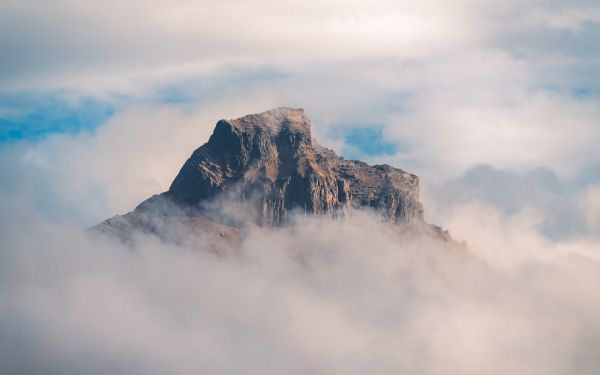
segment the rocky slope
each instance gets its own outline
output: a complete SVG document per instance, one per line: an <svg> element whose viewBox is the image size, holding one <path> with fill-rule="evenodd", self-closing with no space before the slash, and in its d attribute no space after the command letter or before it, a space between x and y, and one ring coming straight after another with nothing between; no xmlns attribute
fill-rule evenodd
<svg viewBox="0 0 600 375"><path fill-rule="evenodd" d="M161 231L151 218L197 218L235 228L247 221L270 226L286 225L295 213L314 215L342 215L349 210L368 207L380 213L388 221L431 231L443 237L447 235L438 228L425 223L422 205L419 200L419 180L417 176L388 165L369 165L363 162L343 159L330 150L318 145L311 135L310 121L302 109L278 108L263 113L250 115L234 120L219 120L208 142L197 149L185 163L171 185L168 191L142 202L132 213L110 219L99 225L97 229L125 234L135 227L154 232Z"/></svg>

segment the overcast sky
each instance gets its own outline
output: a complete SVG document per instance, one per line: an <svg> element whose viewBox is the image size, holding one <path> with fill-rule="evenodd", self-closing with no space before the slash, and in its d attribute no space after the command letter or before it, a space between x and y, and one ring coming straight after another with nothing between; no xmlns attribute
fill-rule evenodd
<svg viewBox="0 0 600 375"><path fill-rule="evenodd" d="M280 106L302 107L307 111L319 141L347 157L394 165L420 175L425 191L460 177L482 163L509 180L541 168L553 175L569 194L594 195L600 176L600 153L596 142L600 137L600 6L594 1L466 1L261 1L104 1L96 4L77 1L9 1L0 4L0 138L2 151L27 164L19 168L5 157L7 169L32 168L32 160L76 177L84 194L95 201L104 196L111 208L87 216L91 223L115 211L125 212L150 193L165 190L188 153L206 140L218 118L231 118ZM58 161L86 158L104 173L69 169ZM477 189L478 179L470 179L471 188ZM124 169L136 164L136 172Z"/></svg>

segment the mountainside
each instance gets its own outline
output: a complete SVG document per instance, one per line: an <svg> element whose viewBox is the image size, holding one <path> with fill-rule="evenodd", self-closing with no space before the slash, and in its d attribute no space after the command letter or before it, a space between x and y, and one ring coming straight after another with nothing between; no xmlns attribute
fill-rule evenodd
<svg viewBox="0 0 600 375"><path fill-rule="evenodd" d="M121 235L135 228L160 233L161 229L155 222L154 218L193 218L196 222L201 220L209 226L224 225L235 228L247 221L260 225L275 226L287 224L295 212L311 215L331 214L340 215L351 209L370 208L380 213L387 221L429 230L443 237L448 235L439 228L425 223L422 205L419 200L419 180L417 176L388 165L370 166L364 162L343 159L330 150L318 145L311 135L310 121L301 109L278 108L259 114L248 115L238 119L218 121L209 141L197 149L185 163L167 191L142 202L132 213L107 220L95 228L107 231L117 231Z"/></svg>

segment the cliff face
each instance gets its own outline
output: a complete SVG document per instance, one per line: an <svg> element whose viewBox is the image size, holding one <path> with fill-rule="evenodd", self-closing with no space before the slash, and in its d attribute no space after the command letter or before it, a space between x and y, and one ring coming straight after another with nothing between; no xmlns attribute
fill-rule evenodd
<svg viewBox="0 0 600 375"><path fill-rule="evenodd" d="M208 143L198 148L186 162L168 190L164 195L180 205L197 206L203 202L211 200L224 191L238 189L237 199L256 205L259 223L270 225L285 223L293 209L312 214L335 213L347 207L371 207L382 212L392 222L400 221L423 220L423 210L418 198L418 178L414 175L386 165L371 166L358 161L348 161L338 157L335 153L316 144L311 137L310 121L301 109L278 108L264 113L246 116L236 120L219 121Z"/></svg>
<svg viewBox="0 0 600 375"><path fill-rule="evenodd" d="M242 211L252 211L251 220L260 225L281 225L286 223L294 211L313 215L342 213L349 208L371 208L379 212L390 222L399 223L425 224L422 205L419 201L419 181L417 176L387 165L370 166L363 162L343 159L330 150L320 146L312 139L310 122L302 109L278 108L263 113L244 116L238 119L218 122L208 142L197 149L185 163L167 191L140 204L133 213L123 216L130 224L135 213L147 215L166 214L162 207L165 201L179 208L178 216L201 216L205 213L222 210L229 203L239 203ZM105 226L116 222L115 218L105 221Z"/></svg>

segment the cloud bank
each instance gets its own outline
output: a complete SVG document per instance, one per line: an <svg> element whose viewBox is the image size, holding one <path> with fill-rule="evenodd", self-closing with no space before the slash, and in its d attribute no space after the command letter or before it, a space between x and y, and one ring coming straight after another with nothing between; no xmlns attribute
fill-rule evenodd
<svg viewBox="0 0 600 375"><path fill-rule="evenodd" d="M469 250L425 238L404 238L394 228L360 212L345 220L301 220L292 228L249 228L240 250L222 258L209 253L198 240L193 247L168 245L155 237L139 234L131 247L105 238L89 237L79 229L28 218L28 225L18 222L2 228L0 321L3 333L0 346L2 372L58 374L94 373L239 373L249 371L265 373L424 373L431 374L498 373L593 374L598 366L599 303L597 289L600 265L596 248L590 243L555 244L536 234L527 218L511 220L472 206L450 225L468 235Z"/></svg>

